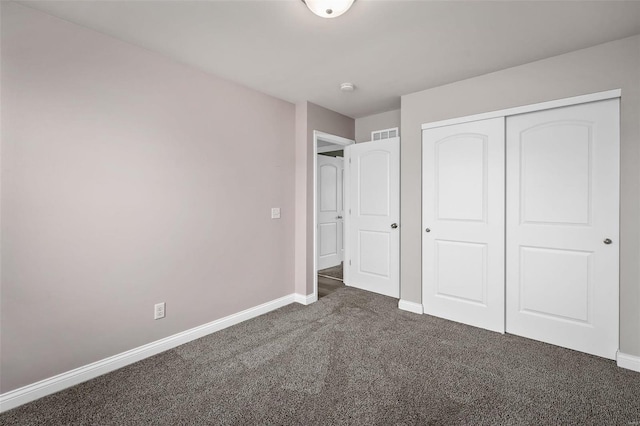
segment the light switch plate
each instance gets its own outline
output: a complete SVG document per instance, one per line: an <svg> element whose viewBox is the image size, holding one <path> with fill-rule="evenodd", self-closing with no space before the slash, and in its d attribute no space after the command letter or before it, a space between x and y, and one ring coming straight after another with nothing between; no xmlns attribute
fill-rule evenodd
<svg viewBox="0 0 640 426"><path fill-rule="evenodd" d="M274 219L280 219L281 217L281 213L280 208L275 207L277 208L271 208L271 218Z"/></svg>

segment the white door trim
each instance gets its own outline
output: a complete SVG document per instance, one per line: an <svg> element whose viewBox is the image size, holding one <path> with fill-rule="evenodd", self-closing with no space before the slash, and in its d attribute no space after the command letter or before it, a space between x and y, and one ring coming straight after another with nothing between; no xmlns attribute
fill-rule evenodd
<svg viewBox="0 0 640 426"><path fill-rule="evenodd" d="M621 88L612 90L577 96L538 103L517 107L455 118L422 124L422 130L451 125L500 117L504 117L513 115L574 105L597 101L617 98L621 98Z"/></svg>
<svg viewBox="0 0 640 426"><path fill-rule="evenodd" d="M356 144L354 140L349 139L319 131L313 129L313 292L311 295L313 299L312 302L317 301L318 288L317 269L318 264L317 255L317 194L317 166L318 144L318 140L331 143L345 147L352 144Z"/></svg>

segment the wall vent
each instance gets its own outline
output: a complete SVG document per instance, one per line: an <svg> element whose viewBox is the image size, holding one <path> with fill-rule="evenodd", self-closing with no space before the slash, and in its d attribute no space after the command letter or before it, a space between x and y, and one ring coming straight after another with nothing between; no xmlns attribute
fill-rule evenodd
<svg viewBox="0 0 640 426"><path fill-rule="evenodd" d="M398 137L399 135L399 129L397 126L396 128L392 128L375 131L371 132L371 140L373 141L386 139Z"/></svg>

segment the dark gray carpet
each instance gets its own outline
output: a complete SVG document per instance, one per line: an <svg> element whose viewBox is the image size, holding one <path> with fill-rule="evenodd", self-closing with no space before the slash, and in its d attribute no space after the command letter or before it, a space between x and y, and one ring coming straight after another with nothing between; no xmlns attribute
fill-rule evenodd
<svg viewBox="0 0 640 426"><path fill-rule="evenodd" d="M341 280L343 279L343 263L339 263L341 264L339 265L321 270L318 271L318 275L321 276L329 278L333 278Z"/></svg>
<svg viewBox="0 0 640 426"><path fill-rule="evenodd" d="M423 425L553 425L557 424L636 425L640 422L640 374L617 368L614 362L514 336L502 335L427 316L421 316L397 310L397 300L345 287L309 306L294 304L198 340L0 415L1 425L63 424L92 425L292 424Z"/></svg>

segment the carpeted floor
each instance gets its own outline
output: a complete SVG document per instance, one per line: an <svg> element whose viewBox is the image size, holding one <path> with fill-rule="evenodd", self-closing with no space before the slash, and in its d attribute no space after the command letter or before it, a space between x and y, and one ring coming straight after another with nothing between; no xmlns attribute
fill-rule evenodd
<svg viewBox="0 0 640 426"><path fill-rule="evenodd" d="M29 404L0 415L0 425L127 425L270 424L285 425L346 424L369 425L551 425L559 424L602 425L638 425L640 421L640 374L619 368L611 361L510 335L502 335L424 315L398 311L397 300L347 287L339 290L309 306L293 304Z"/></svg>

